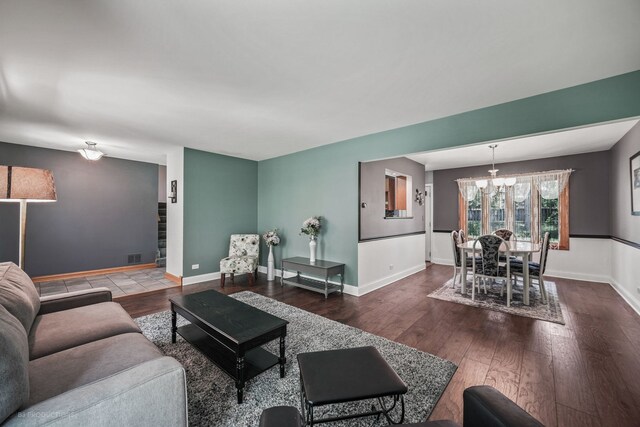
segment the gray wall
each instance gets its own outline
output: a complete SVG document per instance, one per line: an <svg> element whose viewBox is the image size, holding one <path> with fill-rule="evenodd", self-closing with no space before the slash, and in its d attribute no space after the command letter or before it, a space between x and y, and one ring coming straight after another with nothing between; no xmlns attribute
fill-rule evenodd
<svg viewBox="0 0 640 427"><path fill-rule="evenodd" d="M420 206L413 199L416 188L424 193L425 180L424 165L403 157L395 159L361 163L360 172L360 201L368 203L366 208L360 208L360 239L364 240L425 231L424 214L424 205ZM385 169L389 169L412 177L412 186L409 190L413 205L413 218L401 219L384 219L385 205Z"/></svg>
<svg viewBox="0 0 640 427"><path fill-rule="evenodd" d="M157 243L158 165L103 157L100 161L92 162L85 160L77 153L54 150L4 143L0 143L0 164L51 169L54 175L58 199L56 203L28 204L26 253L25 258L26 270L31 276L36 276L106 268L127 265L127 254L142 253L142 263L154 262ZM9 261L17 262L18 250L19 207L17 203L0 203L0 262Z"/></svg>
<svg viewBox="0 0 640 427"><path fill-rule="evenodd" d="M433 184L433 171L425 171L425 184Z"/></svg>
<svg viewBox="0 0 640 427"><path fill-rule="evenodd" d="M158 202L168 202L167 197L167 181L166 177L167 171L167 167L163 165L158 165Z"/></svg>
<svg viewBox="0 0 640 427"><path fill-rule="evenodd" d="M634 126L611 150L611 205L610 230L612 236L640 244L640 216L633 216L631 212L630 157L640 151L640 123Z"/></svg>
<svg viewBox="0 0 640 427"><path fill-rule="evenodd" d="M553 170L558 169L575 169L570 178L569 202L570 206L570 235L589 235L606 236L610 234L609 223L610 219L609 184L610 151L600 152L508 163L496 164L500 174L511 174ZM458 187L454 179L478 176L487 176L490 165L434 171L434 202L433 206L434 224L434 230L438 231L451 230L458 227Z"/></svg>

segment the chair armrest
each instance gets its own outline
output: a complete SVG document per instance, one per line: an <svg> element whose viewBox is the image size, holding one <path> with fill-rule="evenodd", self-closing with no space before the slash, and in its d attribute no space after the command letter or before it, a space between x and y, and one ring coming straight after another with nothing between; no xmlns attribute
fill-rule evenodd
<svg viewBox="0 0 640 427"><path fill-rule="evenodd" d="M534 418L512 401L497 390L489 386L472 386L463 391L463 427L543 427L545 426Z"/></svg>
<svg viewBox="0 0 640 427"><path fill-rule="evenodd" d="M99 303L112 301L112 296L111 291L107 288L93 288L93 289L71 292L63 294L40 297L40 306L39 315L90 305Z"/></svg>
<svg viewBox="0 0 640 427"><path fill-rule="evenodd" d="M188 426L187 409L186 380L185 371L181 364L171 357L161 357L140 364L108 377L71 390L21 410L6 421L6 426L38 426L42 425L67 427L106 426Z"/></svg>

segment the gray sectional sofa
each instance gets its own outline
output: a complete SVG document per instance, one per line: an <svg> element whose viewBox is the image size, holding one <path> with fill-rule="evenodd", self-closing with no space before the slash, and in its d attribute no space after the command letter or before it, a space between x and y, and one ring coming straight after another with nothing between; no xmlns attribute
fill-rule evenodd
<svg viewBox="0 0 640 427"><path fill-rule="evenodd" d="M0 263L0 424L10 426L60 425L69 426L109 425L114 426L132 425L139 426L186 426L187 422L186 378L184 368L175 359L163 356L157 348L142 335L138 327L120 305L111 301L111 292L105 288L41 298L29 277L13 263Z"/></svg>

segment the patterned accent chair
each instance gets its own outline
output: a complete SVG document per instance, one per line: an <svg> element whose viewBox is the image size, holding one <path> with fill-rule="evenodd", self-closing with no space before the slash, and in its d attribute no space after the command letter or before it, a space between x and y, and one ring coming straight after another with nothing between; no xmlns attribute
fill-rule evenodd
<svg viewBox="0 0 640 427"><path fill-rule="evenodd" d="M512 290L511 286L510 263L504 264L500 262L500 249L502 245L506 250L506 258L509 259L509 247L508 242L496 235L482 235L474 242L473 249L472 267L473 271L472 300L475 300L475 295L476 283L479 289L480 281L483 280L485 295L486 293L486 279L503 279L502 295L505 283L507 286L507 307L510 307ZM480 263L476 257L476 250L481 249Z"/></svg>
<svg viewBox="0 0 640 427"><path fill-rule="evenodd" d="M253 285L254 281L257 277L257 270L259 259L260 237L258 234L234 234L230 236L229 256L220 261L221 282L221 286L224 287L226 274L230 274L232 283L234 283L234 275L248 273L249 284Z"/></svg>
<svg viewBox="0 0 640 427"><path fill-rule="evenodd" d="M543 304L548 304L548 297L545 286L543 277L546 267L548 251L550 246L549 237L549 233L545 232L543 239L542 250L541 250L539 263L533 262L528 262L529 270L529 276L532 283L533 279L537 280L539 285ZM524 277L523 262L524 261L517 259L509 261L512 276L517 277L517 276Z"/></svg>

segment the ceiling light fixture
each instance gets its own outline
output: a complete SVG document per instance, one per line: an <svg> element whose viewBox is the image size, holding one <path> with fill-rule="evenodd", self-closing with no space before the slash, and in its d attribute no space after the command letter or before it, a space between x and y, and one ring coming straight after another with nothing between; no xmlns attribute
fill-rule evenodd
<svg viewBox="0 0 640 427"><path fill-rule="evenodd" d="M503 177L497 177L497 173L499 170L495 168L495 150L498 146L497 144L493 144L488 147L492 149L492 169L488 170L491 176L491 180L484 179L476 180L476 185L479 189L483 190L488 188L488 191L493 192L493 189L499 189L504 186L509 187L513 186L516 182L516 177L501 178Z"/></svg>
<svg viewBox="0 0 640 427"><path fill-rule="evenodd" d="M96 161L100 159L104 154L104 153L98 150L96 146L97 144L93 142L87 141L86 140L87 148L77 150L82 156L84 158L91 161Z"/></svg>

